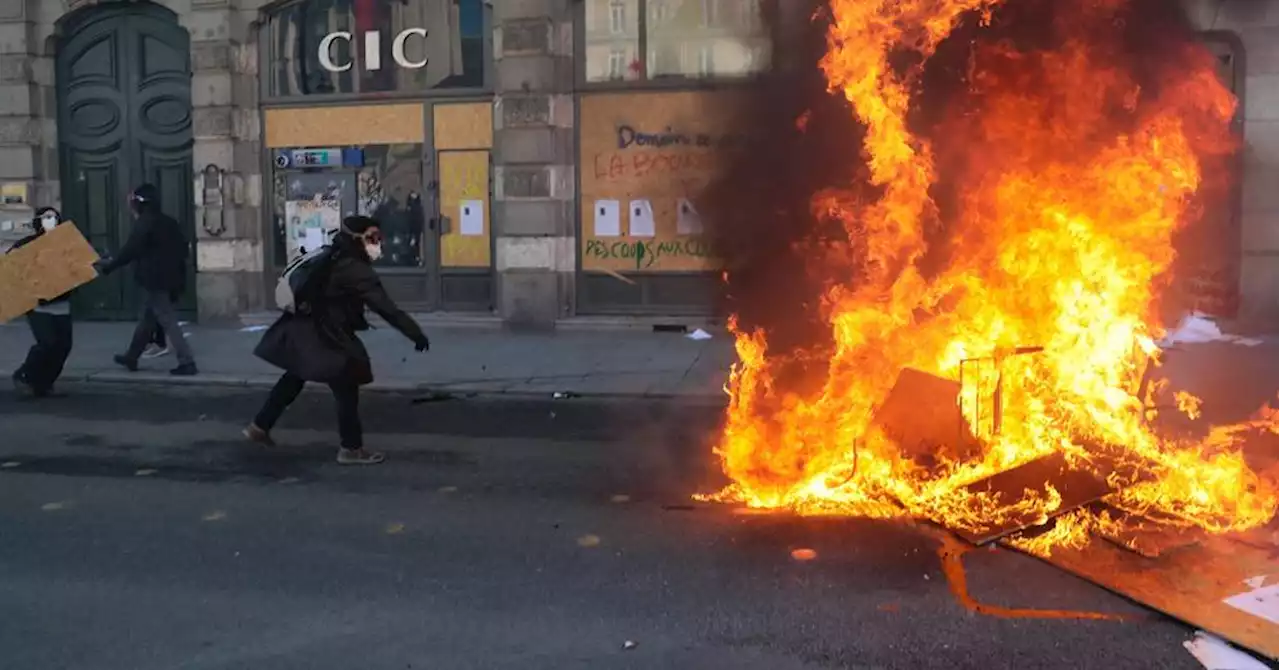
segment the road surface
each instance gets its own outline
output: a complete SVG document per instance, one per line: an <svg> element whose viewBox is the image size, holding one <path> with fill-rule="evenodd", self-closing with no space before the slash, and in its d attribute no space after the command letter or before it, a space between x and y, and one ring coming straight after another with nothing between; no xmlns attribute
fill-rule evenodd
<svg viewBox="0 0 1280 670"><path fill-rule="evenodd" d="M979 550L964 555L968 594L973 601L1005 607L1112 613L1122 621L987 616L962 603L940 566L938 532L905 524L736 513L731 508L689 504L689 494L720 484L707 444L718 418L709 410L639 402L448 400L413 404L406 396L365 396L369 444L390 453L386 465L347 469L335 464L332 403L325 393L305 394L276 431L281 447L270 453L238 442L238 431L262 397L257 391L78 386L65 398L31 401L0 393L0 668L154 669L657 668L717 669L919 668L1199 668L1181 644L1191 631L1035 560L1006 550ZM812 561L792 558L799 548L812 550Z"/></svg>

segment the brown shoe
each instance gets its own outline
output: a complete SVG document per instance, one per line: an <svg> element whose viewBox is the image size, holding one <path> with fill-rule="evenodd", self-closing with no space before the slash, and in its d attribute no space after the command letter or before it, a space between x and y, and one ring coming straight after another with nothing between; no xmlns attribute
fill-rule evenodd
<svg viewBox="0 0 1280 670"><path fill-rule="evenodd" d="M337 457L337 463L345 465L369 465L381 463L385 460L385 455L379 452L371 452L362 448L358 449L352 449L340 448Z"/></svg>
<svg viewBox="0 0 1280 670"><path fill-rule="evenodd" d="M252 423L242 431L242 435L249 441L267 447L274 447L276 445L268 432Z"/></svg>

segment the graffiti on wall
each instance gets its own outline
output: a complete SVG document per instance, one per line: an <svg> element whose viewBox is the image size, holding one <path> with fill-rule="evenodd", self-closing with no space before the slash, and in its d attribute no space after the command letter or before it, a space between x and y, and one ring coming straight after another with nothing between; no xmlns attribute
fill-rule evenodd
<svg viewBox="0 0 1280 670"><path fill-rule="evenodd" d="M702 234L702 220L697 204L698 198L717 173L726 149L742 141L741 136L725 131L721 110L730 108L720 93L700 92L593 95L581 101L581 241L583 270L644 272L714 271L719 266Z"/></svg>

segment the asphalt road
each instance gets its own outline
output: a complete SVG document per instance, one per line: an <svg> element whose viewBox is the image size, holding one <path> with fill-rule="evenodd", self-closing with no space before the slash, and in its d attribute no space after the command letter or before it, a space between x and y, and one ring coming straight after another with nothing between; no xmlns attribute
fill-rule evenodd
<svg viewBox="0 0 1280 670"><path fill-rule="evenodd" d="M282 446L271 454L237 442L239 428L261 399L259 392L156 390L82 386L65 398L26 402L0 392L0 669L123 669L689 668L693 669L924 668L1199 668L1181 644L1191 631L1030 558L1000 549L969 552L963 557L971 599L995 606L1120 614L1123 621L984 616L961 603L940 566L941 533L904 524L735 513L729 508L688 504L690 494L719 484L706 444L718 418L706 409L639 403L447 401L412 404L405 396L367 396L364 409L370 444L390 453L386 465L347 469L334 464L331 400L320 393L303 396L276 432ZM814 560L794 560L796 548L813 549Z"/></svg>

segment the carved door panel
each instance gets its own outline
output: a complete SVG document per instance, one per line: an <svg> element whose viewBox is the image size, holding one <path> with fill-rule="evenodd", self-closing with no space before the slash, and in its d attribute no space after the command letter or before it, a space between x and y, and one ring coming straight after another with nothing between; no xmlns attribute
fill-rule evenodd
<svg viewBox="0 0 1280 670"><path fill-rule="evenodd" d="M190 241L188 290L183 300L188 312L194 304L194 217L189 33L169 10L150 3L112 3L91 7L69 15L59 26L62 37L56 58L60 173L64 214L76 222L101 254L116 254L127 238L133 224L126 195L137 185L148 181L160 188L162 210L179 221ZM100 318L131 318L136 312L136 292L129 271L98 280L76 292L78 314Z"/></svg>

